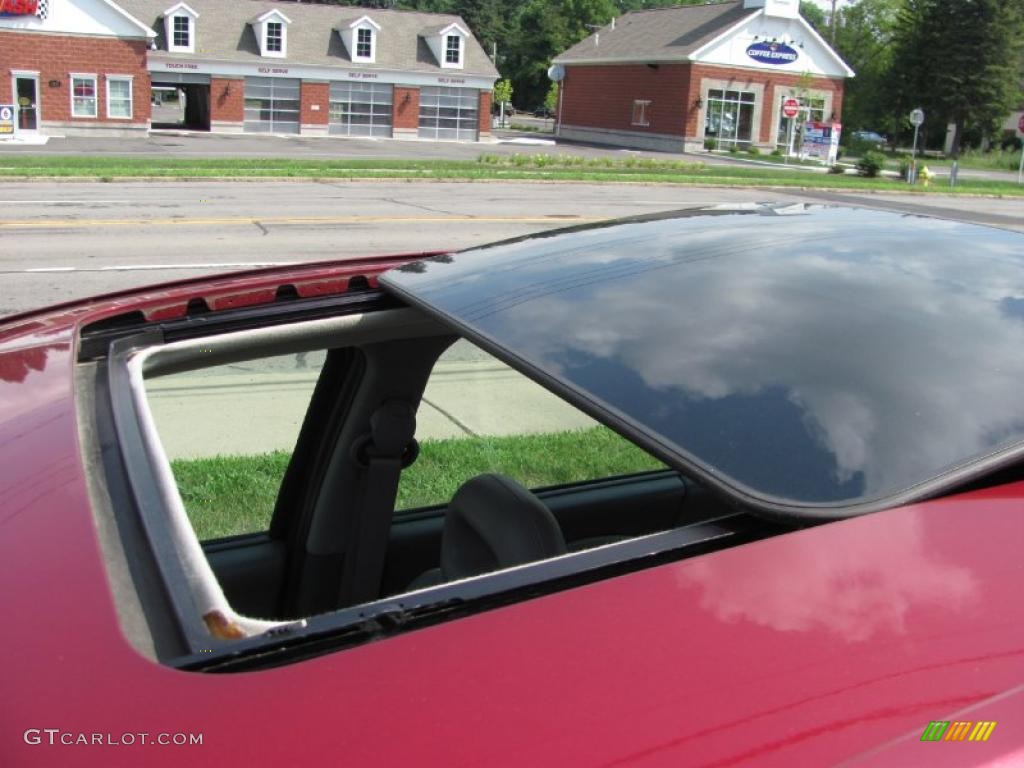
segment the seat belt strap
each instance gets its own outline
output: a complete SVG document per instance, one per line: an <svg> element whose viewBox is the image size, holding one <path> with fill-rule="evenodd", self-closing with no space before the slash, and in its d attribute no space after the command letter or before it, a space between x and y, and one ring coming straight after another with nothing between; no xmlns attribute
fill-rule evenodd
<svg viewBox="0 0 1024 768"><path fill-rule="evenodd" d="M357 460L365 466L362 475L362 485L353 546L350 550L351 567L348 571L350 588L348 599L341 604L353 605L373 600L379 597L399 479L405 457L413 444L416 424L414 409L408 402L391 400L381 404L370 418L371 429L368 441L363 442L357 449Z"/></svg>

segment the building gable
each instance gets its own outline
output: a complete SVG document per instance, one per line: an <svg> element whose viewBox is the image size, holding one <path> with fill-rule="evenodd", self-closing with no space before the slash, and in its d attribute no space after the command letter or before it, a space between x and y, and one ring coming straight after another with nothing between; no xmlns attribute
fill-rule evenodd
<svg viewBox="0 0 1024 768"><path fill-rule="evenodd" d="M156 33L111 0L48 0L46 17L30 16L0 16L0 29L7 29L58 34L92 35L125 38L154 38Z"/></svg>
<svg viewBox="0 0 1024 768"><path fill-rule="evenodd" d="M690 60L698 63L729 67L752 68L797 74L837 78L853 77L854 73L817 33L809 23L800 16L791 17L768 15L762 11L744 19L691 54Z"/></svg>

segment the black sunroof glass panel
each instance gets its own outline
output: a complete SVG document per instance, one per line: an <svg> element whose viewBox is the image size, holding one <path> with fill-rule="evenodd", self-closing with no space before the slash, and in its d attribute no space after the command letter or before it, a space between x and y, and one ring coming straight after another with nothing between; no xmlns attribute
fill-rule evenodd
<svg viewBox="0 0 1024 768"><path fill-rule="evenodd" d="M691 214L579 230L481 248L391 271L382 282L499 345L526 363L613 408L689 462L769 500L805 505L852 504L883 499L940 475L953 467L1024 440L1024 235L946 221L851 209L792 206L785 208Z"/></svg>

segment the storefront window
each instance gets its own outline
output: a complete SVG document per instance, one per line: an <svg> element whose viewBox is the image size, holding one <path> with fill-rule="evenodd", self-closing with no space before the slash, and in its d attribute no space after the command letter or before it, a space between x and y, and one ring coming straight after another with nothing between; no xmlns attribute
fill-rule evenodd
<svg viewBox="0 0 1024 768"><path fill-rule="evenodd" d="M803 126L808 122L825 122L825 98L808 96L796 97L787 94L780 97L779 116L779 122L776 140L776 146L783 149L788 148L790 137L790 122L794 120L793 129L793 143L794 151L798 151L802 143ZM796 117L791 119L785 117L782 111L782 103L790 98L797 98L801 106L800 114Z"/></svg>
<svg viewBox="0 0 1024 768"><path fill-rule="evenodd" d="M753 116L756 93L732 90L710 89L708 93L705 127L705 137L716 141L718 147L727 147L742 144L750 144L753 138Z"/></svg>

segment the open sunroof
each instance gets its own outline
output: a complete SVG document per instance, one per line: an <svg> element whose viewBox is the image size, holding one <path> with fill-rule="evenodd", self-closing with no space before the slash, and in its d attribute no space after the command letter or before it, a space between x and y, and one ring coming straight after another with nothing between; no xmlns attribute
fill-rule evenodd
<svg viewBox="0 0 1024 768"><path fill-rule="evenodd" d="M680 468L762 510L830 518L922 498L1015 460L1024 445L1024 234L940 220L866 210L797 205L690 211L544 234L406 265L381 276L383 287L447 321L517 368L565 395L599 419L623 431Z"/></svg>

